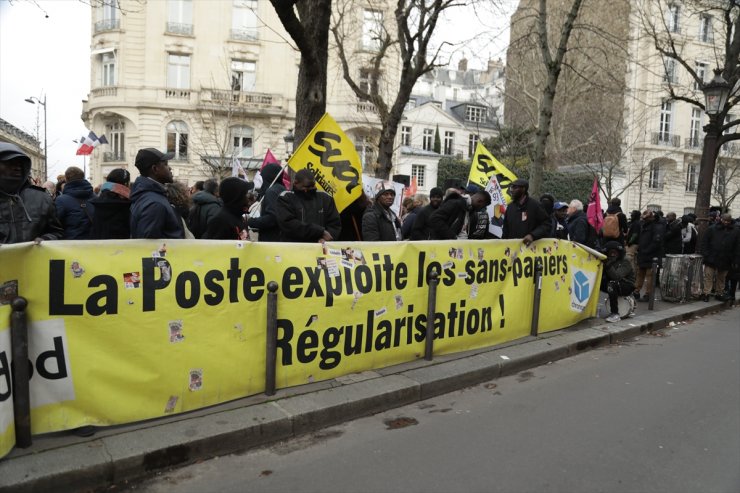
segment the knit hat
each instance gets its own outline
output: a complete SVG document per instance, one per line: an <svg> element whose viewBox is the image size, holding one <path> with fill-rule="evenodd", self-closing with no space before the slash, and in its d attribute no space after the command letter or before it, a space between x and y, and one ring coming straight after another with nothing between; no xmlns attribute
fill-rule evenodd
<svg viewBox="0 0 740 493"><path fill-rule="evenodd" d="M241 207L244 205L244 199L249 189L247 182L236 177L228 177L222 181L219 187L219 194L226 208L233 209Z"/></svg>
<svg viewBox="0 0 740 493"><path fill-rule="evenodd" d="M395 197L396 191L393 185L393 182L387 181L381 181L376 184L375 189L376 190L375 199L379 198L383 194L387 192L392 193Z"/></svg>

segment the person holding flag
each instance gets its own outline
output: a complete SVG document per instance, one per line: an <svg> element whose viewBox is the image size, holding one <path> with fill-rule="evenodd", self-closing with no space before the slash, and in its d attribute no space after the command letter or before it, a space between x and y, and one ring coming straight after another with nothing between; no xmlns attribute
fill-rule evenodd
<svg viewBox="0 0 740 493"><path fill-rule="evenodd" d="M284 184L283 177L285 176L280 165L276 163L269 163L264 166L260 172L263 180L262 186L258 192L262 198L261 201L259 217L249 217L248 222L249 228L258 230L258 242L273 242L280 241L280 229L277 222L276 209L278 199L282 193L286 191Z"/></svg>

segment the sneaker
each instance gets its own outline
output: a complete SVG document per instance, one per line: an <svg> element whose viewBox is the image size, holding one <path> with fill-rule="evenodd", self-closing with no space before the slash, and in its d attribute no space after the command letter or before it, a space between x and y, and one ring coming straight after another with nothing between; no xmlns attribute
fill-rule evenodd
<svg viewBox="0 0 740 493"><path fill-rule="evenodd" d="M709 296L708 294L704 294L702 297L702 301L707 302L709 302Z"/></svg>
<svg viewBox="0 0 740 493"><path fill-rule="evenodd" d="M606 321L611 323L620 321L621 319L619 315L615 313L612 313L611 315L606 318Z"/></svg>

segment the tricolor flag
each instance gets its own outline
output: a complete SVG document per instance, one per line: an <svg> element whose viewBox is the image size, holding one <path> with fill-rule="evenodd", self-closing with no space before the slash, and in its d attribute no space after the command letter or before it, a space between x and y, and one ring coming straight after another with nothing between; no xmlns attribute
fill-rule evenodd
<svg viewBox="0 0 740 493"><path fill-rule="evenodd" d="M90 131L87 137L84 136L79 139L80 146L77 151L75 155L90 155L97 146L101 144L108 144L108 142L104 135L98 137L94 132Z"/></svg>
<svg viewBox="0 0 740 493"><path fill-rule="evenodd" d="M600 231L604 221L600 202L600 192L598 184L598 179L595 175L592 190L592 192L588 202L587 213L587 219L597 232Z"/></svg>

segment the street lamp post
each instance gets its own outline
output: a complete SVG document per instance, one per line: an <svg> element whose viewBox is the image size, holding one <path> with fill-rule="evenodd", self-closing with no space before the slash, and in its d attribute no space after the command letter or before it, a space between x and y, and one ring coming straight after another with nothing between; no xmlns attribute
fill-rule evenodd
<svg viewBox="0 0 740 493"><path fill-rule="evenodd" d="M711 197L711 190L714 172L719 149L719 140L722 136L723 118L726 113L725 107L731 88L727 81L722 77L720 69L715 69L715 76L710 82L701 86L705 97L705 112L709 118L709 122L703 129L706 133L703 147L697 186L697 195L695 205L695 212L698 222L699 240L702 237L708 226L708 213Z"/></svg>
<svg viewBox="0 0 740 493"><path fill-rule="evenodd" d="M43 101L33 96L32 96L24 100L29 103L34 104L38 103L43 107L44 113L44 151L43 172L44 182L48 180L47 174L48 170L47 137L47 112L46 95L44 95Z"/></svg>
<svg viewBox="0 0 740 493"><path fill-rule="evenodd" d="M295 135L294 137L293 129L289 129L288 133L282 137L286 145L286 152L287 156L286 160L289 159L294 151Z"/></svg>

